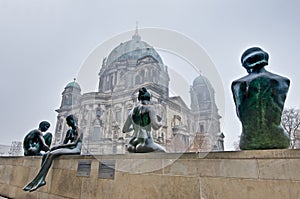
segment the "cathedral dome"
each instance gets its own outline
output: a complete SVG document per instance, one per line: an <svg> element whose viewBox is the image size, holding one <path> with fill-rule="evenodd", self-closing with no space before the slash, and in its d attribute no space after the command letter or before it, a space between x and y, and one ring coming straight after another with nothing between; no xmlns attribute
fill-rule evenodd
<svg viewBox="0 0 300 199"><path fill-rule="evenodd" d="M212 87L210 81L204 76L201 75L199 76L198 77L194 79L193 84L194 88L196 86L201 86L206 85Z"/></svg>
<svg viewBox="0 0 300 199"><path fill-rule="evenodd" d="M132 39L123 43L122 43L112 50L108 57L106 62L106 66L110 65L117 60L128 60L132 59L137 60L144 57L148 56L152 56L158 63L163 64L162 60L160 56L154 48L147 43L141 40L141 38L136 29L136 33L132 36Z"/></svg>
<svg viewBox="0 0 300 199"><path fill-rule="evenodd" d="M74 81L67 84L65 88L65 89L70 88L75 88L81 90L80 86L76 81L75 83L75 79Z"/></svg>
<svg viewBox="0 0 300 199"><path fill-rule="evenodd" d="M217 110L217 108L215 102L215 95L214 97L215 92L214 89L211 84L207 77L203 76L204 75L199 75L198 77L194 79L192 88L191 97L191 108L195 110L200 111Z"/></svg>

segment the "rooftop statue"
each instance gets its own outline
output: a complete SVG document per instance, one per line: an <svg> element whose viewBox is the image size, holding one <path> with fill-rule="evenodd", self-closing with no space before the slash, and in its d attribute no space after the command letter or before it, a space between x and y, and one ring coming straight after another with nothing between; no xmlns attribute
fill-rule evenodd
<svg viewBox="0 0 300 199"><path fill-rule="evenodd" d="M138 96L139 104L130 111L127 118L122 131L124 133L134 130L132 137L129 142L127 149L130 152L135 153L160 152L165 152L165 149L161 146L155 143L153 140L151 129L158 130L162 126L161 121L161 117L157 116L154 108L150 103L150 98L151 98L150 94L145 87L139 89L139 94Z"/></svg>
<svg viewBox="0 0 300 199"><path fill-rule="evenodd" d="M30 192L34 191L40 187L45 185L46 183L45 179L54 159L59 156L62 155L69 155L80 154L82 142L82 135L77 125L75 117L73 115L69 115L66 119L66 121L70 129L67 131L66 136L62 144L55 146L52 147L49 152L46 153L43 157L41 167L36 177L22 189L25 191L30 191Z"/></svg>
<svg viewBox="0 0 300 199"><path fill-rule="evenodd" d="M42 155L41 151L47 152L48 151L52 141L52 134L50 133L49 132L44 135L43 136L43 132L45 132L49 129L50 125L50 123L46 121L42 121L39 125L39 128L31 131L25 136L23 143L24 155L27 156L31 156Z"/></svg>
<svg viewBox="0 0 300 199"><path fill-rule="evenodd" d="M242 150L255 149L281 149L289 147L289 138L280 125L282 112L287 93L290 85L290 80L284 77L269 72L264 68L268 63L269 55L259 47L253 47L244 52L241 58L242 65L247 70L248 74L232 83L232 91L234 100L236 107L236 112L242 124L242 132L240 140L240 147Z"/></svg>

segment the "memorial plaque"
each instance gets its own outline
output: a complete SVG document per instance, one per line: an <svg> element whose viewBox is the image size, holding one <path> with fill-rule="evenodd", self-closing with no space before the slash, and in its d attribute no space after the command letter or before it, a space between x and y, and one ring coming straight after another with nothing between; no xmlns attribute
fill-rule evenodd
<svg viewBox="0 0 300 199"><path fill-rule="evenodd" d="M78 161L77 176L83 176L88 177L90 176L91 168L91 160L80 160Z"/></svg>
<svg viewBox="0 0 300 199"><path fill-rule="evenodd" d="M115 160L105 160L100 162L99 163L98 178L105 179L114 179L115 173Z"/></svg>

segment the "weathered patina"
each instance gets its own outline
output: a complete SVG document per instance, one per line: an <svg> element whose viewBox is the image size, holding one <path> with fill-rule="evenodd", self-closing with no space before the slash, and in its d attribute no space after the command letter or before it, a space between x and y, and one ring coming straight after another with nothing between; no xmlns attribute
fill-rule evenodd
<svg viewBox="0 0 300 199"><path fill-rule="evenodd" d="M289 147L289 139L280 124L282 111L290 83L290 80L284 77L269 72L264 68L268 63L268 54L260 48L256 47L252 47L244 52L241 59L242 64L246 69L249 74L237 80L232 83L232 91L234 100L236 107L236 112L242 124L242 132L240 140L240 147L242 150L253 149L281 149Z"/></svg>

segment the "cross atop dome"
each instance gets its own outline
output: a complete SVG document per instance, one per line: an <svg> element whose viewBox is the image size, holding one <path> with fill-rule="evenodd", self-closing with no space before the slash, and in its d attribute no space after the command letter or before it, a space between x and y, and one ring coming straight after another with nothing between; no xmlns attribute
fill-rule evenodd
<svg viewBox="0 0 300 199"><path fill-rule="evenodd" d="M138 33L138 20L136 23L136 28L135 33L132 37L132 40L140 41L141 39L141 37Z"/></svg>

